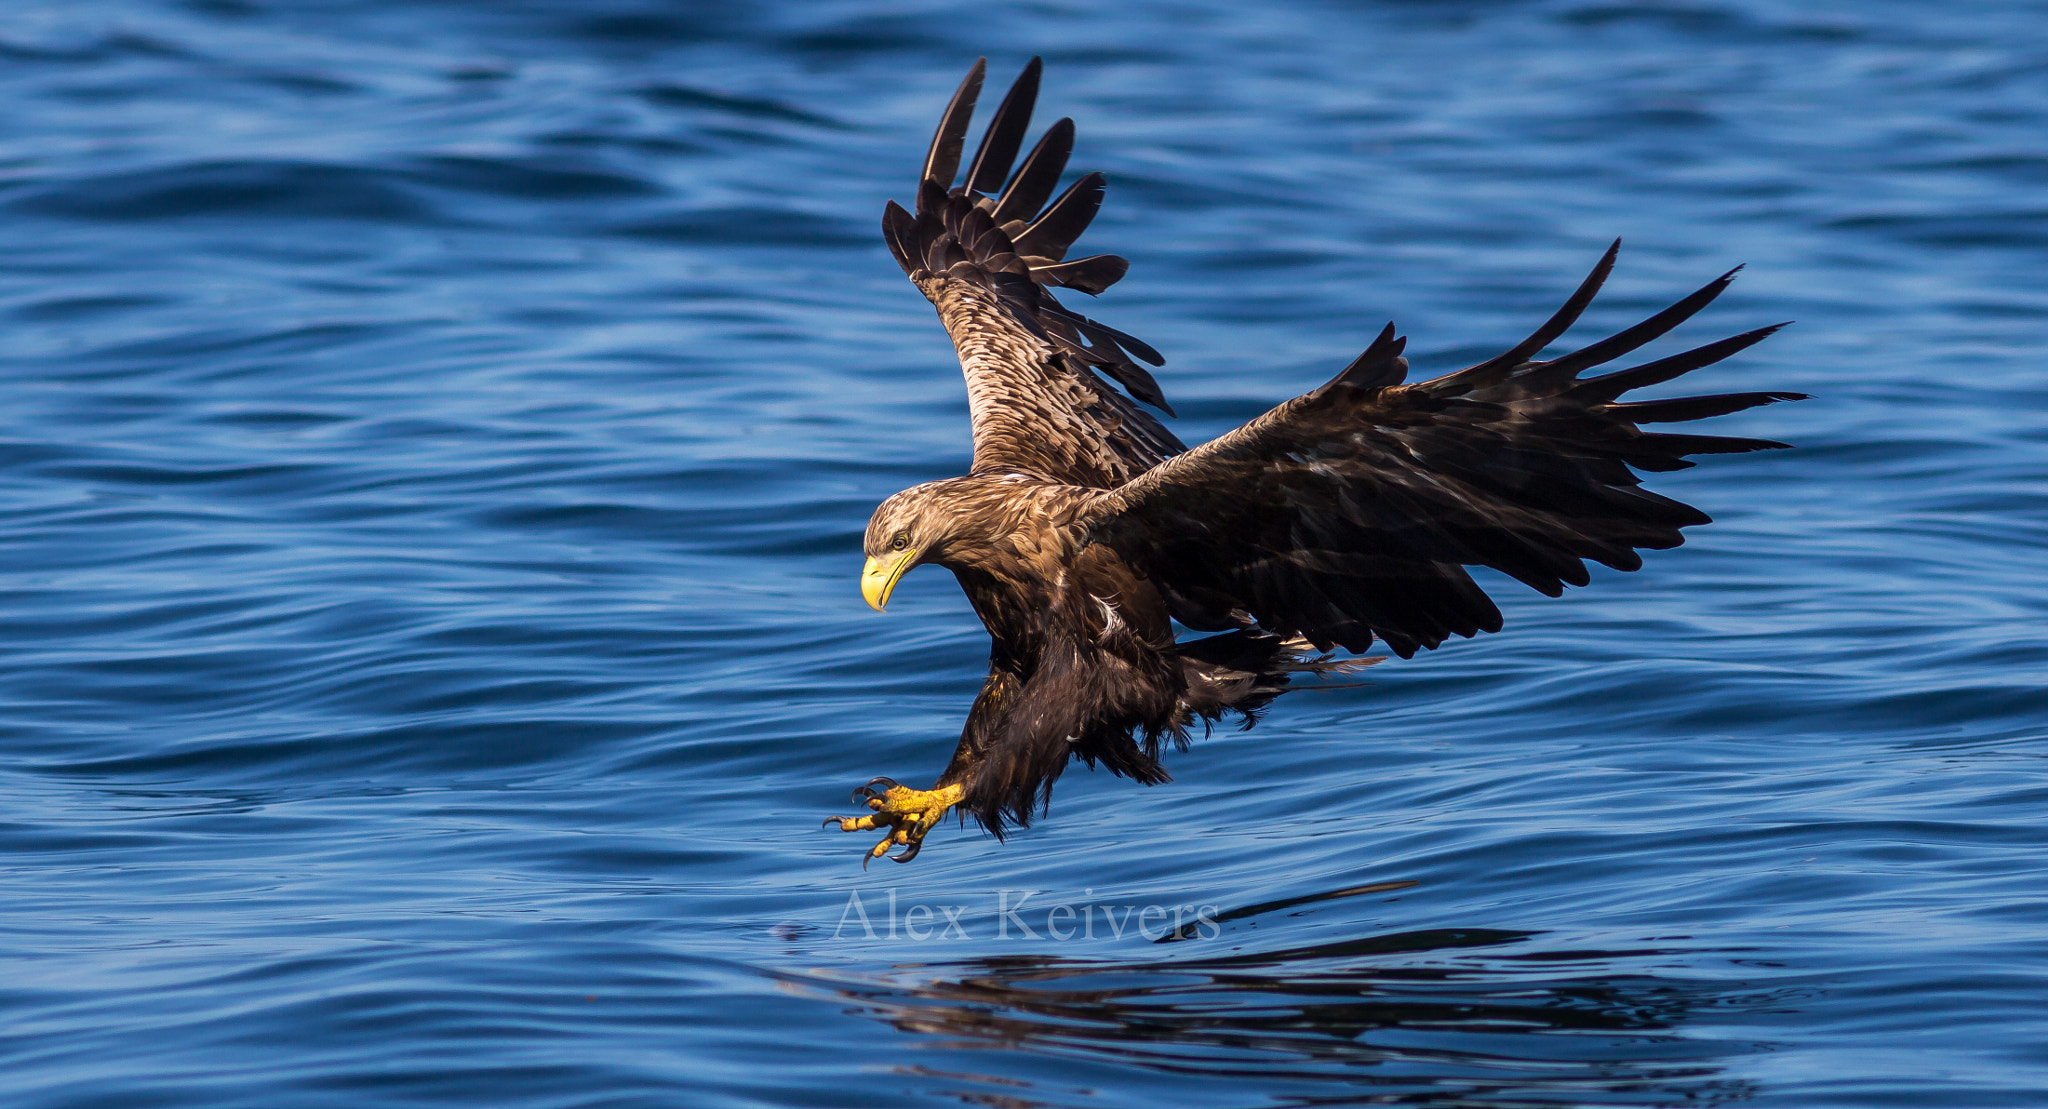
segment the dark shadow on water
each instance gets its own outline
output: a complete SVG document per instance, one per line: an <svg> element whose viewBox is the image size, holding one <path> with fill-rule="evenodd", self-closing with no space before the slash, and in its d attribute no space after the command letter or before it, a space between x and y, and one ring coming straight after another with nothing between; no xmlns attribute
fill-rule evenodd
<svg viewBox="0 0 2048 1109"><path fill-rule="evenodd" d="M1300 906L1346 898L1405 890L1420 884L1411 880L1379 882L1264 902L1227 910L1208 918L1209 923L1191 922L1160 937L1155 943L1177 942L1197 938L1209 924L1219 925Z"/></svg>
<svg viewBox="0 0 2048 1109"><path fill-rule="evenodd" d="M1000 1085L1006 1092L946 1090L975 1104L1056 1105L1068 1095L1136 1083L1123 1093L1183 1091L1192 1078L1210 1093L1194 1100L1172 1093L1175 1104L1389 1104L1438 1106L1711 1105L1746 1101L1757 1092L1751 1084L1724 1075L1726 1061L1769 1046L1687 1033L1687 1024L1768 1003L1768 991L1751 984L1664 976L1646 964L1701 952L1549 950L1531 944L1534 933L1466 928L1384 934L1275 951L1243 951L1189 959L1121 961L1041 956L1005 956L935 964L899 964L866 976L835 971L792 977L813 990L823 984L863 1014L944 1049L1019 1053L999 1063L997 1076L969 1074L964 1058L903 1073Z"/></svg>

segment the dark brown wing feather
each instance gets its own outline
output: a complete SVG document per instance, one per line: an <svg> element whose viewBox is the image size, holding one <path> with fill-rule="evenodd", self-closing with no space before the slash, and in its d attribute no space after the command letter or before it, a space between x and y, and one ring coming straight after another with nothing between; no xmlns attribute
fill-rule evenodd
<svg viewBox="0 0 2048 1109"><path fill-rule="evenodd" d="M1784 446L1767 440L1645 433L1638 424L1718 415L1802 395L1773 391L1616 404L1626 391L1673 378L1749 347L1777 329L1760 329L1630 369L1590 378L1577 376L1659 337L1714 299L1733 277L1731 272L1643 323L1550 362L1528 360L1575 321L1613 265L1613 247L1561 312L1503 356L1422 384L1403 385L1407 364L1391 325L1337 378L1210 443L1174 458L1102 498L1095 534L1162 585L1177 618L1200 630L1256 623L1275 632L1362 652L1376 636L1404 657L1452 636L1499 630L1501 614L1463 567L1491 566L1551 596L1588 581L1584 559L1629 571L1642 565L1637 550L1678 547L1683 527L1710 521L1697 509L1640 488L1634 469L1658 471L1687 467L1686 455L1743 452Z"/></svg>
<svg viewBox="0 0 2048 1109"><path fill-rule="evenodd" d="M1100 207L1104 186L1101 174L1087 174L1048 205L1073 146L1073 124L1064 118L1050 128L1013 176L1009 173L1028 129L1042 67L1035 57L1020 75L994 116L961 185L954 187L986 61L975 63L943 115L927 158L914 213L890 201L883 218L884 239L904 272L916 280L935 276L959 286L936 304L961 353L974 421L976 472L1027 471L1055 481L1098 487L1112 487L1186 448L1134 399L1172 413L1151 374L1137 362L1163 363L1157 351L1139 340L1066 308L1048 290L1058 286L1098 295L1124 276L1129 263L1111 254L1066 260L1066 254ZM1127 397L1098 375L1106 375L1129 391Z"/></svg>

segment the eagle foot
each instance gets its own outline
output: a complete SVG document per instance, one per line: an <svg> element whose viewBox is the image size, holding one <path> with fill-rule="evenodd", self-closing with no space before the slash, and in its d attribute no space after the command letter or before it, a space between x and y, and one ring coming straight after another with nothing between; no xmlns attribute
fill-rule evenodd
<svg viewBox="0 0 2048 1109"><path fill-rule="evenodd" d="M888 831L863 857L863 870L874 858L884 856L892 847L903 846L906 850L890 858L899 863L909 862L919 853L924 837L964 795L964 787L956 784L925 791L907 788L886 777L878 777L853 791L853 799L871 810L869 815L857 817L830 817L823 822L825 827L838 826L841 831L850 832L882 828ZM876 792L876 785L884 786L882 792Z"/></svg>

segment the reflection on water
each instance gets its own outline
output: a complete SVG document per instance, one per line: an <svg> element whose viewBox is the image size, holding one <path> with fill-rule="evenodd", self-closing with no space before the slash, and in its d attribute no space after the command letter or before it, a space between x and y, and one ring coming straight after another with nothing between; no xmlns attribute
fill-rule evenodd
<svg viewBox="0 0 2048 1109"><path fill-rule="evenodd" d="M1681 978L1618 968L1698 950L1546 950L1534 933L1477 928L1444 928L1367 936L1290 949L1192 958L1122 961L1026 955L895 966L869 974L822 972L791 979L814 989L821 981L861 1013L943 1049L1023 1052L1043 1060L1038 1066L1007 1061L1000 1081L953 1068L951 1078L1015 1086L1021 1073L1043 1075L1045 1085L996 1096L987 1091L956 1091L965 1100L987 1104L1044 1105L1074 1083L1072 1063L1093 1062L1174 1078L1254 1078L1268 1097L1306 1105L1365 1101L1418 1105L1719 1104L1748 1099L1754 1087L1723 1073L1723 1059L1764 1049L1760 1045L1687 1034L1686 1025L1702 1014L1754 1008L1769 1000L1765 991L1740 983Z"/></svg>

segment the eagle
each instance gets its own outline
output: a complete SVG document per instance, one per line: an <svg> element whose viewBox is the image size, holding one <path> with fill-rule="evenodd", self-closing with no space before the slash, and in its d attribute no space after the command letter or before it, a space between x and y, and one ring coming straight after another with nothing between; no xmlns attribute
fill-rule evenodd
<svg viewBox="0 0 2048 1109"><path fill-rule="evenodd" d="M864 815L828 818L826 827L884 833L863 857L910 861L949 810L971 815L998 839L1049 807L1051 788L1072 759L1151 785L1167 781L1161 746L1185 749L1197 721L1206 729L1234 715L1245 728L1297 677L1349 671L1387 657L1363 655L1376 641L1405 660L1450 638L1500 630L1503 616L1466 567L1487 566L1551 597L1589 582L1587 559L1626 572L1643 565L1638 551L1679 547L1683 528L1711 522L1699 509L1642 488L1638 473L1685 469L1688 456L1784 448L1772 440L1644 431L1643 426L1713 417L1804 395L1781 390L1624 401L1630 391L1668 381L1746 349L1784 325L1765 327L1617 371L1586 375L1664 335L1717 298L1733 270L1634 326L1555 358L1538 357L1584 312L1615 264L1618 239L1559 310L1511 349L1472 366L1413 385L1392 323L1328 382L1193 450L1147 410L1173 414L1148 366L1164 364L1153 346L1063 305L1053 289L1099 295L1127 273L1121 256L1068 257L1104 200L1105 177L1090 172L1056 193L1075 142L1074 122L1058 119L1020 161L1043 69L1032 58L996 110L964 174L959 171L987 60L976 61L943 112L909 211L890 200L881 219L884 240L903 271L934 307L958 354L971 410L972 464L968 474L924 483L886 498L865 528L862 596L879 612L907 571L929 563L952 571L993 641L988 674L948 763L928 790L877 777L853 794Z"/></svg>

